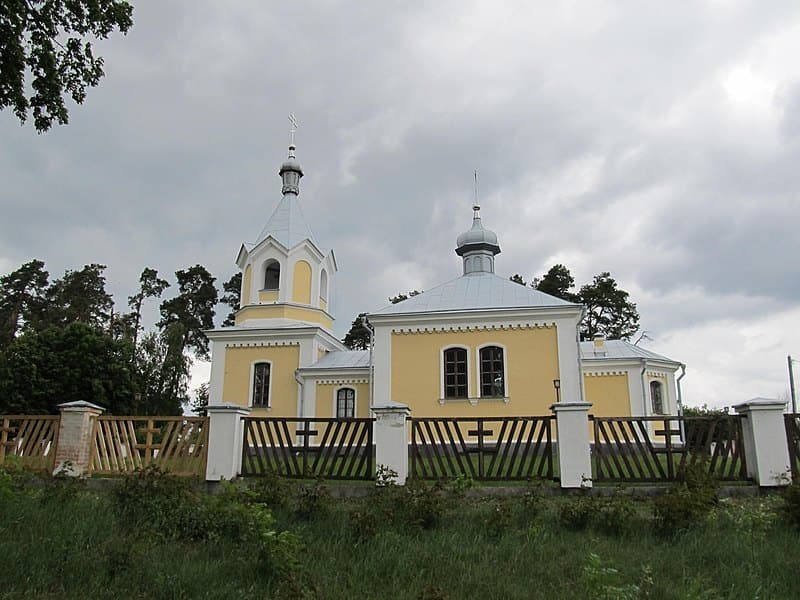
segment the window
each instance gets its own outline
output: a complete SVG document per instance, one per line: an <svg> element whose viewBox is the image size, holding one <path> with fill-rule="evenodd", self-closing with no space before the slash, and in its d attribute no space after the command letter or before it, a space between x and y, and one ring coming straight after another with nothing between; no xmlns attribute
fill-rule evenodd
<svg viewBox="0 0 800 600"><path fill-rule="evenodd" d="M322 301L327 301L328 297L328 277L327 273L324 269L321 271L320 282L320 297Z"/></svg>
<svg viewBox="0 0 800 600"><path fill-rule="evenodd" d="M336 410L337 418L355 418L355 390L351 388L342 388L337 391Z"/></svg>
<svg viewBox="0 0 800 600"><path fill-rule="evenodd" d="M270 363L257 363L254 365L252 405L259 407L269 407L269 402L270 374L271 367Z"/></svg>
<svg viewBox="0 0 800 600"><path fill-rule="evenodd" d="M481 397L505 397L504 369L504 362L503 349L497 346L488 346L481 349L479 354L480 360L480 389Z"/></svg>
<svg viewBox="0 0 800 600"><path fill-rule="evenodd" d="M651 381L650 385L652 408L654 414L664 414L662 387L661 383L656 381Z"/></svg>
<svg viewBox="0 0 800 600"><path fill-rule="evenodd" d="M274 291L279 289L280 271L280 263L274 260L272 260L267 262L264 279L264 290Z"/></svg>
<svg viewBox="0 0 800 600"><path fill-rule="evenodd" d="M444 351L444 398L468 398L467 372L467 350L463 348L450 348Z"/></svg>

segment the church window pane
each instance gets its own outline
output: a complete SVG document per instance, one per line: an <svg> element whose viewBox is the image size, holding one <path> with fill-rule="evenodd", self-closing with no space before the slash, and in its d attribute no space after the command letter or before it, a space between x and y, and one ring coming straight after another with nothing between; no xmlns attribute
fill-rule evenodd
<svg viewBox="0 0 800 600"><path fill-rule="evenodd" d="M480 349L480 370L481 392L481 397L503 397L505 393L504 378L503 349L496 346L489 346Z"/></svg>
<svg viewBox="0 0 800 600"><path fill-rule="evenodd" d="M328 278L327 273L324 269L321 271L320 282L320 297L323 301L327 301L328 297Z"/></svg>
<svg viewBox="0 0 800 600"><path fill-rule="evenodd" d="M270 261L267 265L265 271L264 286L264 290L269 290L273 291L279 289L280 271L280 264L276 261Z"/></svg>
<svg viewBox="0 0 800 600"><path fill-rule="evenodd" d="M342 388L337 391L337 418L355 418L355 390L351 388Z"/></svg>
<svg viewBox="0 0 800 600"><path fill-rule="evenodd" d="M269 407L269 401L270 363L256 363L254 366L253 393L252 402L252 406Z"/></svg>
<svg viewBox="0 0 800 600"><path fill-rule="evenodd" d="M468 394L467 377L467 353L466 349L460 348L451 348L444 351L444 394L445 398L466 398Z"/></svg>
<svg viewBox="0 0 800 600"><path fill-rule="evenodd" d="M654 414L664 414L663 397L662 390L663 388L660 382L652 381L650 384L652 408Z"/></svg>

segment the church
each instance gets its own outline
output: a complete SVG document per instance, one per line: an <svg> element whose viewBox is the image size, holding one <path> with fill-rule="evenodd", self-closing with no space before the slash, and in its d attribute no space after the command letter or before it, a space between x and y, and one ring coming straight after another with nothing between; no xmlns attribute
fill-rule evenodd
<svg viewBox="0 0 800 600"><path fill-rule="evenodd" d="M315 238L301 208L300 181L303 176L293 143L279 170L282 196L254 243L242 243L235 261L242 274L241 299L234 326L207 330L212 356L209 404L227 403L249 407L253 416L337 418L370 417L370 407L395 403L407 405L415 417L489 417L546 415L553 403L587 401L596 416L678 415L683 364L622 340L580 341L578 333L584 307L516 283L495 273L495 263L501 251L497 234L484 226L479 206L473 206L471 227L465 214L465 232L457 237L455 251L463 260L463 269L454 278L408 299L370 312L364 320L373 340L369 350L349 350L333 333L335 299L331 297L338 268L334 250L323 247Z"/></svg>

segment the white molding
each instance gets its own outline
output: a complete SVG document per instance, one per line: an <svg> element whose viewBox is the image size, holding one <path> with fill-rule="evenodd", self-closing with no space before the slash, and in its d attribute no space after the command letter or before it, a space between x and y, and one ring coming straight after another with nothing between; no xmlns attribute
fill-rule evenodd
<svg viewBox="0 0 800 600"><path fill-rule="evenodd" d="M600 370L596 371L583 371L584 376L596 377L607 376L620 376L629 374L627 370Z"/></svg>
<svg viewBox="0 0 800 600"><path fill-rule="evenodd" d="M439 351L440 365L440 375L439 379L440 387L440 393L439 397L444 400L445 396L445 379L444 354L447 349L458 348L466 350L467 354L466 362L467 372L467 398L471 398L474 397L472 386L472 382L470 364L470 347L463 344L454 343L441 347ZM455 399L447 399L451 401Z"/></svg>
<svg viewBox="0 0 800 600"><path fill-rule="evenodd" d="M578 321L582 312L582 306L575 305L560 307L530 307L478 309L392 314L371 313L367 315L370 322L376 326L393 326L401 328L405 326L412 328L426 325L441 326L453 323L466 324L470 323L479 324L507 322L512 323L520 323L533 322L544 323L561 320Z"/></svg>
<svg viewBox="0 0 800 600"><path fill-rule="evenodd" d="M475 358L477 381L476 397L480 399L501 398L508 398L508 351L504 344L497 342L487 342L476 347ZM480 354L482 349L487 347L498 347L502 350L503 360L503 393L501 397L494 396L482 397L482 378Z"/></svg>
<svg viewBox="0 0 800 600"><path fill-rule="evenodd" d="M551 321L546 322L532 321L527 322L510 322L489 324L485 323L449 324L435 324L423 326L395 327L391 330L393 334L404 335L460 332L495 331L505 331L525 329L534 329L551 328L556 327L556 323Z"/></svg>
<svg viewBox="0 0 800 600"><path fill-rule="evenodd" d="M271 411L272 407L272 385L274 377L273 376L273 361L269 360L259 359L251 362L250 367L250 377L248 389L248 402L247 406L251 408L257 408ZM253 393L255 365L258 364L269 364L269 375L267 403L266 405L253 405Z"/></svg>
<svg viewBox="0 0 800 600"><path fill-rule="evenodd" d="M301 341L284 340L279 341L270 341L248 342L231 342L225 343L225 348L236 348L259 347L277 347L300 346Z"/></svg>
<svg viewBox="0 0 800 600"><path fill-rule="evenodd" d="M367 384L370 380L367 378L359 378L361 377L348 378L333 378L319 379L315 380L317 385L335 385L358 384Z"/></svg>

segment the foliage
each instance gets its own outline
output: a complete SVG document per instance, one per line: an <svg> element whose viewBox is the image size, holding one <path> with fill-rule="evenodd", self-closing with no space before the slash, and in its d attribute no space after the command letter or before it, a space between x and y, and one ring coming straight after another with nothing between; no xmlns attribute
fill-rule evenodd
<svg viewBox="0 0 800 600"><path fill-rule="evenodd" d="M148 332L142 336L136 349L135 394L131 414L142 415L177 415L182 413L182 404L188 403L188 381L192 359L181 351L182 334L180 326L176 324L163 332Z"/></svg>
<svg viewBox="0 0 800 600"><path fill-rule="evenodd" d="M11 108L23 124L32 110L35 127L40 134L51 127L54 120L61 124L68 123L68 111L63 99L67 94L79 105L86 97L86 88L96 86L104 74L102 57L95 57L91 40L105 39L116 29L125 34L132 25L132 7L128 2L120 0L75 0L68 2L53 0L10 0L3 2L0 18L0 109Z"/></svg>
<svg viewBox="0 0 800 600"><path fill-rule="evenodd" d="M268 471L265 475L256 479L249 483L248 488L248 493L252 495L253 501L264 504L272 508L285 508L290 502L291 489L287 480L274 472Z"/></svg>
<svg viewBox="0 0 800 600"><path fill-rule="evenodd" d="M499 538L508 530L512 523L512 513L510 503L500 500L495 500L488 503L489 510L484 522L485 528L488 536L492 538Z"/></svg>
<svg viewBox="0 0 800 600"><path fill-rule="evenodd" d="M71 323L83 323L99 329L108 328L114 299L105 291L105 265L92 263L77 271L67 270L62 278L55 280L46 291L47 308L39 316L38 321L32 324L40 330L50 326L64 326Z"/></svg>
<svg viewBox="0 0 800 600"><path fill-rule="evenodd" d="M134 346L136 345L141 327L141 312L144 301L150 298L160 298L165 289L170 286L169 282L158 277L158 273L156 269L146 267L142 272L139 279L139 290L134 294L128 298L128 303L133 312L132 325Z"/></svg>
<svg viewBox="0 0 800 600"><path fill-rule="evenodd" d="M411 297L416 296L423 292L415 289L410 291L406 293L399 293L394 296L389 298L390 303L395 304L406 300Z"/></svg>
<svg viewBox="0 0 800 600"><path fill-rule="evenodd" d="M129 363L131 351L128 342L116 340L83 323L72 323L63 327L51 327L39 332L30 332L15 340L0 356L0 413L13 414L57 413L56 406L61 403L82 400L101 405L114 414L129 414L132 409L133 389L134 385Z"/></svg>
<svg viewBox="0 0 800 600"><path fill-rule="evenodd" d="M601 532L610 535L619 535L629 530L635 521L636 511L635 507L632 501L620 490L610 496L596 499L592 517L593 525Z"/></svg>
<svg viewBox="0 0 800 600"><path fill-rule="evenodd" d="M686 417L706 417L704 416L720 417L729 415L727 407L719 408L709 408L707 404L705 404L700 407L692 406L687 406L683 408L683 415Z"/></svg>
<svg viewBox="0 0 800 600"><path fill-rule="evenodd" d="M202 265L196 265L185 270L179 270L175 272L179 292L176 297L163 301L160 308L161 316L158 326L163 329L167 329L179 323L182 329L181 352L185 349L192 349L199 357L208 358L208 341L202 330L213 328L214 308L217 303L218 293L214 285L215 279Z"/></svg>
<svg viewBox="0 0 800 600"><path fill-rule="evenodd" d="M586 308L586 315L581 326L581 337L585 340L591 340L595 334L601 334L610 339L620 339L627 340L639 330L639 317L636 304L630 301L628 292L619 288L616 281L612 278L609 272L603 272L593 278L592 282L581 287L578 296L581 302Z"/></svg>
<svg viewBox="0 0 800 600"><path fill-rule="evenodd" d="M231 277L228 281L223 284L223 294L219 301L229 306L231 310L222 323L223 326L233 326L235 323L235 314L241 307L241 297L242 275L241 270Z"/></svg>
<svg viewBox="0 0 800 600"><path fill-rule="evenodd" d="M48 273L44 269L44 262L37 260L32 260L11 273L0 277L0 350L6 347L13 341L22 325L37 319L46 306L45 292L48 284Z"/></svg>
<svg viewBox="0 0 800 600"><path fill-rule="evenodd" d="M575 285L575 281L568 268L562 264L556 264L550 268L548 272L540 278L534 278L530 285L537 290L570 302L579 302L580 300L577 294L571 291Z"/></svg>
<svg viewBox="0 0 800 600"><path fill-rule="evenodd" d="M678 474L676 484L664 494L656 498L653 503L654 517L654 530L661 535L674 535L694 526L703 520L717 504L719 500L718 491L718 484L708 472L708 463L703 460L696 460L685 465Z"/></svg>
<svg viewBox="0 0 800 600"><path fill-rule="evenodd" d="M303 519L310 519L323 515L329 510L330 498L330 493L328 488L319 480L308 486L300 486L299 490L294 502L294 511L297 516Z"/></svg>
<svg viewBox="0 0 800 600"><path fill-rule="evenodd" d="M570 530L579 531L587 528L592 517L593 505L591 496L582 493L581 495L562 504L559 508L557 515L559 524Z"/></svg>
<svg viewBox="0 0 800 600"><path fill-rule="evenodd" d="M364 321L367 313L360 313L353 321L350 329L344 338L343 343L349 348L353 350L364 350L369 349L371 341L371 333Z"/></svg>
<svg viewBox="0 0 800 600"><path fill-rule="evenodd" d="M785 490L783 497L783 503L781 508L781 512L789 523L796 528L800 529L800 482L795 481Z"/></svg>
<svg viewBox="0 0 800 600"><path fill-rule="evenodd" d="M528 284L526 282L520 274L516 273L509 277L509 280L515 283L517 283L524 286Z"/></svg>
<svg viewBox="0 0 800 600"><path fill-rule="evenodd" d="M638 583L626 583L618 569L609 565L605 565L598 554L591 552L588 558L588 564L582 569L581 580L585 593L585 597L595 600L636 600L649 597L649 592L653 585L651 568L646 564L642 569L642 574Z"/></svg>

